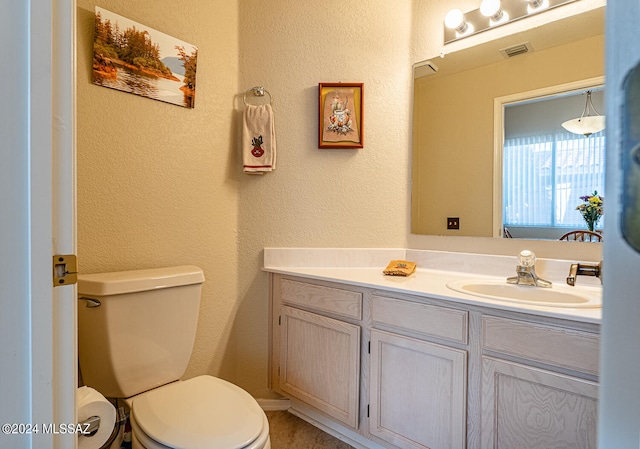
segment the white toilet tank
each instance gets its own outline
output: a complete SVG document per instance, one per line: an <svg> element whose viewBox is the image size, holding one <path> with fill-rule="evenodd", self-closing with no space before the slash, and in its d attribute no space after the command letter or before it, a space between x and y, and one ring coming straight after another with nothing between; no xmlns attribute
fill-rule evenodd
<svg viewBox="0 0 640 449"><path fill-rule="evenodd" d="M125 398L179 379L184 374L192 352L196 332L202 286L204 275L201 269L195 266L174 267L82 275L78 275L78 337L80 368L84 383L101 392L105 397Z"/></svg>

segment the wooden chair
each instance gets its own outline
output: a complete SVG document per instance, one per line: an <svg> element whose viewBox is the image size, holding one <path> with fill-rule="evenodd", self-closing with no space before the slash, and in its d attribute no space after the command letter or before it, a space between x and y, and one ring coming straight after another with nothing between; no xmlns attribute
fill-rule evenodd
<svg viewBox="0 0 640 449"><path fill-rule="evenodd" d="M599 233L586 230L569 231L558 240L572 241L591 242L602 242L602 235Z"/></svg>

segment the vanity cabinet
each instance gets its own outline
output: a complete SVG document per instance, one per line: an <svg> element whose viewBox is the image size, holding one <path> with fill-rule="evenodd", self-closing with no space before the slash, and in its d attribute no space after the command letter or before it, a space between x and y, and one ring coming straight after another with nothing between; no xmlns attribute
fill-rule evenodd
<svg viewBox="0 0 640 449"><path fill-rule="evenodd" d="M279 296L281 303L279 307L277 333L274 343L278 345L277 378L278 388L283 394L297 398L337 420L353 428L358 427L358 417L360 373L361 333L360 321L362 306L362 293L355 292L285 279L278 281ZM326 314L343 317L339 319L326 316Z"/></svg>
<svg viewBox="0 0 640 449"><path fill-rule="evenodd" d="M344 282L329 282L271 273L271 313L270 384L272 389L290 399L295 413L339 437L358 449L474 449L595 448L597 423L599 326L595 324L499 309L492 307L361 287Z"/></svg>
<svg viewBox="0 0 640 449"><path fill-rule="evenodd" d="M547 325L491 316L483 316L483 351L493 356L482 356L482 449L514 448L521 449L548 448L574 448L595 449L597 445L598 384L590 379L598 374L598 334Z"/></svg>
<svg viewBox="0 0 640 449"><path fill-rule="evenodd" d="M460 449L465 448L466 432L466 408L467 350L428 340L435 339L460 343L462 348L466 348L468 312L464 311L377 295L371 295L371 314L372 318L370 368L371 379L369 396L370 406L369 430L372 435L403 449L424 448L437 449L441 448Z"/></svg>

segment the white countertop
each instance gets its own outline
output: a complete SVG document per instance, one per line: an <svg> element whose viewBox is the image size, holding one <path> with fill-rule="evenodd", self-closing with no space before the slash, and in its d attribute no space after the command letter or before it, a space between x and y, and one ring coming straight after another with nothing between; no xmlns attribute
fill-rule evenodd
<svg viewBox="0 0 640 449"><path fill-rule="evenodd" d="M422 250L384 249L338 249L280 248L265 248L263 271L320 280L336 282L394 292L423 296L465 304L483 306L498 309L599 324L602 316L602 308L570 308L524 304L516 301L492 299L458 292L445 286L451 281L475 278L479 279L501 281L515 274L515 257L454 253ZM536 265L540 267L538 275L555 283L564 283L570 262L540 259ZM391 259L402 259L417 262L419 268L409 277L385 276L382 272ZM580 277L575 291L582 290L602 294L598 279L584 280Z"/></svg>

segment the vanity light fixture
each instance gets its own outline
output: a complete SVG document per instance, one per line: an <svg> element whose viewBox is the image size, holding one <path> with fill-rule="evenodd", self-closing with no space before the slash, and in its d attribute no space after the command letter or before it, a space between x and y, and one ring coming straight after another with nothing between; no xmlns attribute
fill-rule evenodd
<svg viewBox="0 0 640 449"><path fill-rule="evenodd" d="M600 115L594 106L591 97L592 93L590 90L586 92L587 97L585 106L581 116L571 120L565 121L562 125L565 129L572 133L579 134L586 136L602 131L605 127L605 116ZM592 110L596 115L591 115Z"/></svg>
<svg viewBox="0 0 640 449"><path fill-rule="evenodd" d="M509 20L509 14L501 9L501 0L482 0L480 7L480 13L484 16L490 18L490 26L494 26L500 24Z"/></svg>
<svg viewBox="0 0 640 449"><path fill-rule="evenodd" d="M444 42L446 44L496 27L508 23L563 5L580 0L482 0L479 8L465 13L459 9L452 9L445 15Z"/></svg>

